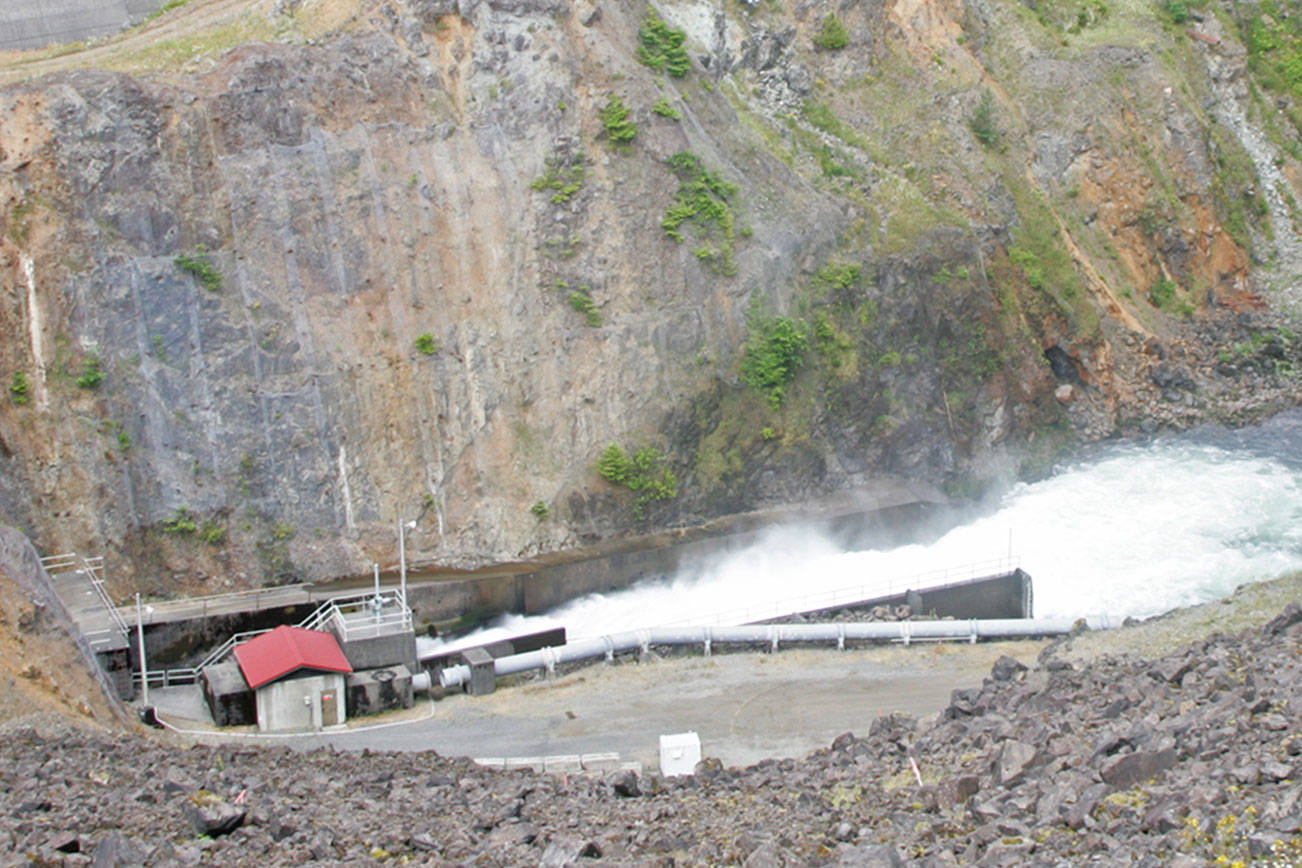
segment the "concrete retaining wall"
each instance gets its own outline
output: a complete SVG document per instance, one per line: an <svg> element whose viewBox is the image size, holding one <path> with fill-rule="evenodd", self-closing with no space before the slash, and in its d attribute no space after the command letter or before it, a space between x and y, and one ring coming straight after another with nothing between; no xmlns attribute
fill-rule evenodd
<svg viewBox="0 0 1302 868"><path fill-rule="evenodd" d="M0 5L0 51L41 48L52 44L72 42L117 32L128 26L141 22L164 5L165 0L4 0Z"/></svg>
<svg viewBox="0 0 1302 868"><path fill-rule="evenodd" d="M763 533L761 529L629 552L543 569L518 576L524 614L540 614L579 596L622 588L642 578L673 573L708 559L744 549L756 543ZM877 509L867 512L804 520L802 524L820 532L847 547L859 547L882 543L915 528L929 517L934 504L914 502Z"/></svg>
<svg viewBox="0 0 1302 868"><path fill-rule="evenodd" d="M906 604L910 606L915 616L964 619L1028 619L1033 617L1032 576L1019 568L1008 573L966 580L921 591L911 590L898 594L861 601L851 606L843 605L797 613L814 619L847 610L865 610L880 606L891 608ZM787 616L759 623L773 623L785 621Z"/></svg>

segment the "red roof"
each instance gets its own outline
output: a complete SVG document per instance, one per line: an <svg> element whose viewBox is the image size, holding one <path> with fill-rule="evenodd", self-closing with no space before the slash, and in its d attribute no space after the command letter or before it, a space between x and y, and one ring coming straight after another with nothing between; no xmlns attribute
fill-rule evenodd
<svg viewBox="0 0 1302 868"><path fill-rule="evenodd" d="M281 626L234 647L234 653L243 674L250 687L255 689L304 668L347 673L353 671L333 634L291 626Z"/></svg>

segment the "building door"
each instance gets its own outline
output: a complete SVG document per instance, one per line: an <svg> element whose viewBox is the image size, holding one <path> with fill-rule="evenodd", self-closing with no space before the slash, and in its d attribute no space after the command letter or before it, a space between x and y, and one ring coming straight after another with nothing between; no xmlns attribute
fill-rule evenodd
<svg viewBox="0 0 1302 868"><path fill-rule="evenodd" d="M333 690L325 690L320 693L320 701L322 725L326 726L338 724L337 699L337 693Z"/></svg>

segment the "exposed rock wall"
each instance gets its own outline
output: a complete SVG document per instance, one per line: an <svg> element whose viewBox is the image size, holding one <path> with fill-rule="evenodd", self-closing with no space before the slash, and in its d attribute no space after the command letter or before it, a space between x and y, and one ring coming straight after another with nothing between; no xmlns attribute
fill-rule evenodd
<svg viewBox="0 0 1302 868"><path fill-rule="evenodd" d="M160 75L72 69L1 90L0 374L12 388L0 411L0 516L27 529L44 548L108 549L115 572L152 590L334 577L396 560L396 519L418 521L408 540L415 561L467 567L874 485L884 479L964 486L1022 472L1075 440L1287 400L1292 386L1261 353L1267 343L1289 360L1296 340L1262 331L1249 258L1268 250L1268 215L1242 203L1255 195L1251 158L1205 115L1208 57L1245 74L1231 32L1216 46L1175 33L1085 30L1070 51L1009 4L850 4L841 11L850 44L822 51L812 43L831 4L785 9L671 2L660 12L685 34L691 70L679 80L636 60L643 5L412 1L353 5L356 15L322 39L295 38L304 21L342 3L254 4L284 37ZM744 347L766 315L802 321L808 345L793 378L776 398L742 383ZM642 503L595 472L610 442L659 448L678 481L676 498ZM684 150L736 192L716 197L723 216L675 242L662 227L683 181L666 160ZM616 146L599 115L614 95L631 107L637 138ZM985 147L971 124L983 92L992 93L997 141ZM1216 353L1255 334L1262 339L1218 374ZM213 288L175 259L207 261ZM92 389L84 376L96 359L104 378Z"/></svg>

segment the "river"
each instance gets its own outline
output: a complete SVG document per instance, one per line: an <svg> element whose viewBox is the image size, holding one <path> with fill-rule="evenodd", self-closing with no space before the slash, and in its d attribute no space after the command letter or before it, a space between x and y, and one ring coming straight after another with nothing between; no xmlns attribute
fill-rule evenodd
<svg viewBox="0 0 1302 868"><path fill-rule="evenodd" d="M821 534L798 525L771 528L751 547L705 561L676 575L641 582L621 591L583 596L539 617L504 616L489 629L465 638L472 642L564 624L571 639L669 623L712 622L720 613L853 586L884 577L898 578L1013 555L1033 578L1036 616L1130 615L1142 617L1223 596L1241 584L1302 569L1302 411L1287 411L1260 425L1231 431L1214 427L1137 442L1103 445L1060 467L1045 480L1014 485L950 529L924 543L847 552Z"/></svg>

